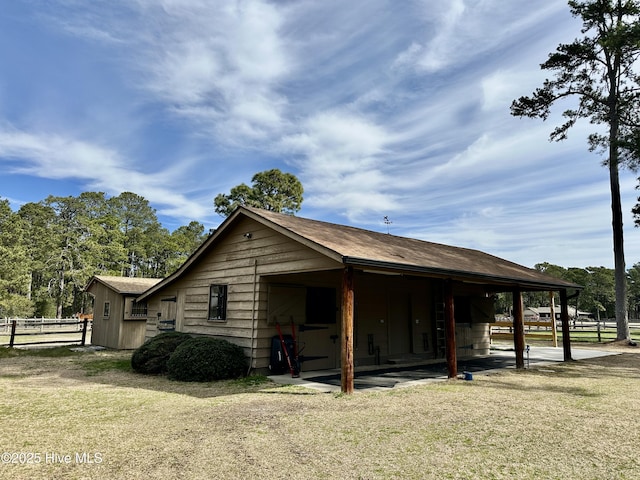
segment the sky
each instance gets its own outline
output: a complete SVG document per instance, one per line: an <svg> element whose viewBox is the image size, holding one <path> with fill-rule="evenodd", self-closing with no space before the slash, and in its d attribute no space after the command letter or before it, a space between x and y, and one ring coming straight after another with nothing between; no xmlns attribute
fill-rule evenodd
<svg viewBox="0 0 640 480"><path fill-rule="evenodd" d="M566 267L613 266L609 178L600 155L588 151L587 136L596 128L587 121L577 124L564 142L549 142L549 134L561 120L562 104L546 122L510 116L511 100L531 93L551 74L538 67L558 45L579 38L581 25L562 0L279 0L14 0L4 2L0 14L0 198L9 200L13 209L52 196L76 196L85 191L101 191L112 197L129 190L147 199L170 232L194 219L213 229L224 219L214 212L213 198L241 183L250 184L254 173L275 168L297 175L306 190L299 216L479 250L525 265L547 262ZM634 228L631 210L637 200L637 173L621 171L627 268L640 261L640 229Z"/></svg>

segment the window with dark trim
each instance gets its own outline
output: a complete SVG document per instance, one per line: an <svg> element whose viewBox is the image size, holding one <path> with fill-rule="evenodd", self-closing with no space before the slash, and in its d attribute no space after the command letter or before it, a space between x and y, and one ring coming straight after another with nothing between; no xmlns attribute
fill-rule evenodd
<svg viewBox="0 0 640 480"><path fill-rule="evenodd" d="M209 306L209 310L208 319L220 321L226 320L227 294L227 285L210 285Z"/></svg>
<svg viewBox="0 0 640 480"><path fill-rule="evenodd" d="M110 302L106 301L105 300L103 307L103 318L109 318L110 314Z"/></svg>
<svg viewBox="0 0 640 480"><path fill-rule="evenodd" d="M337 313L336 292L336 288L312 287L307 287L306 296L306 323L317 324L335 324Z"/></svg>
<svg viewBox="0 0 640 480"><path fill-rule="evenodd" d="M138 302L134 300L132 301L131 310L131 316L134 317L146 317L147 315L147 303L143 301L144 302Z"/></svg>

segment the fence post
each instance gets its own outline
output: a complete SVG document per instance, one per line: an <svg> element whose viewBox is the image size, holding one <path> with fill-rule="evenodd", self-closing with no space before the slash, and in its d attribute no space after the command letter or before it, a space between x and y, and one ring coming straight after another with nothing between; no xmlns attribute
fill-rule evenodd
<svg viewBox="0 0 640 480"><path fill-rule="evenodd" d="M14 343L16 330L17 320L13 319L11 327L11 331L9 347L12 348L14 347Z"/></svg>
<svg viewBox="0 0 640 480"><path fill-rule="evenodd" d="M83 326L81 342L81 346L85 346L86 340L87 327L88 323L88 319L84 318L86 319L83 319Z"/></svg>

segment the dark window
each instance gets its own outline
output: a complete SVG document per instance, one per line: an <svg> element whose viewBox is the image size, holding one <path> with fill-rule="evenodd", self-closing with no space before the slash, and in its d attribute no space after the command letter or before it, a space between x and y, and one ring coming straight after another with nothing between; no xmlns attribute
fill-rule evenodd
<svg viewBox="0 0 640 480"><path fill-rule="evenodd" d="M109 318L110 314L110 302L104 302L103 313L103 318Z"/></svg>
<svg viewBox="0 0 640 480"><path fill-rule="evenodd" d="M332 288L312 287L308 287L306 297L306 323L332 324L336 322L337 305L336 304L336 289Z"/></svg>
<svg viewBox="0 0 640 480"><path fill-rule="evenodd" d="M140 317L146 317L147 315L147 303L145 302L136 302L135 299L132 303L131 310L131 316Z"/></svg>
<svg viewBox="0 0 640 480"><path fill-rule="evenodd" d="M208 320L226 320L227 289L226 285L210 285L209 311Z"/></svg>

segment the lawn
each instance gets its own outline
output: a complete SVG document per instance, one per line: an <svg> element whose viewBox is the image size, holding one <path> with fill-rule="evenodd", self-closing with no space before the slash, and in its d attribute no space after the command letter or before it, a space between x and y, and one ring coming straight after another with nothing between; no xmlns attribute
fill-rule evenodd
<svg viewBox="0 0 640 480"><path fill-rule="evenodd" d="M640 395L640 348L617 346L618 355L583 361L551 365L523 371L508 370L490 374L474 374L474 381L451 380L420 386L347 396L288 386L278 386L259 376L239 381L201 384L177 383L161 377L144 377L129 371L128 354L120 352L97 352L66 355L66 349L56 349L56 356L0 355L0 442L3 451L0 478L15 479L251 479L255 478L328 479L622 479L640 478L640 432L635 423Z"/></svg>

